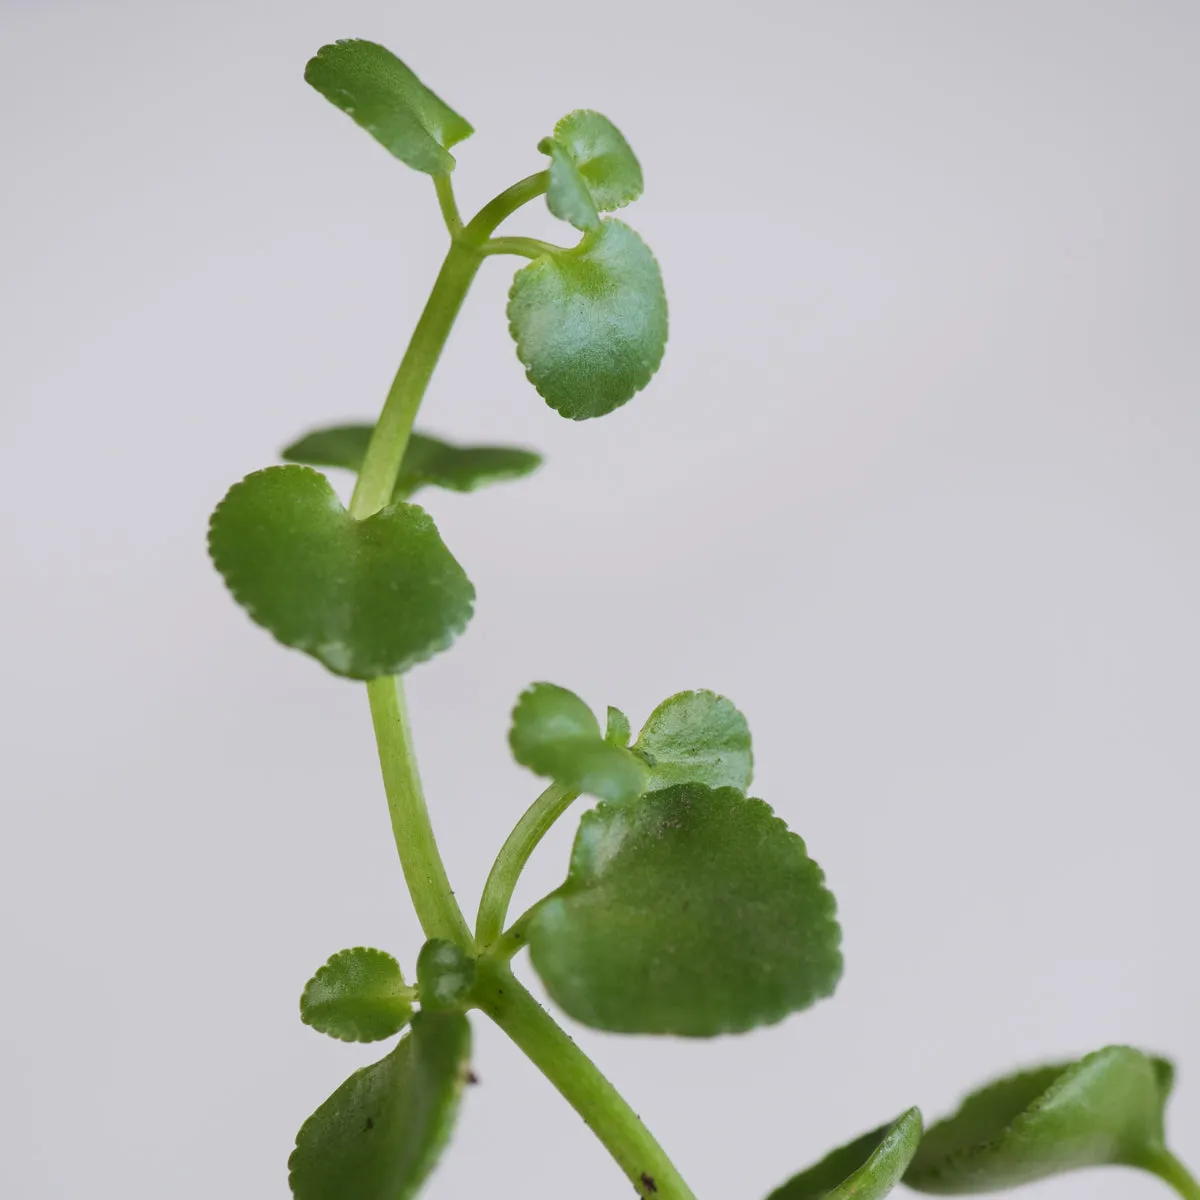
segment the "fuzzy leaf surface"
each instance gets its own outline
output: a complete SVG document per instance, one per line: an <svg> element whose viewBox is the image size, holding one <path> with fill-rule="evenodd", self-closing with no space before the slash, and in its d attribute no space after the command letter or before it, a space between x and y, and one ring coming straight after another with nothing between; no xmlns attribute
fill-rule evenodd
<svg viewBox="0 0 1200 1200"><path fill-rule="evenodd" d="M569 419L582 420L604 415L621 406L647 384L661 363L668 333L667 304L660 271L651 251L631 228L610 218L585 235L577 247L544 255L517 272L509 294L508 313L510 331L529 380L552 408Z"/></svg>
<svg viewBox="0 0 1200 1200"><path fill-rule="evenodd" d="M592 110L577 110L562 118L555 126L553 141L567 152L595 207L600 213L619 209L637 199L643 192L644 182L642 169L628 142L612 122L601 114Z"/></svg>
<svg viewBox="0 0 1200 1200"><path fill-rule="evenodd" d="M801 840L763 803L734 789L685 784L647 794L631 805L601 804L582 818L566 883L537 906L526 930L534 965L556 1003L582 1024L617 1032L709 1036L771 1024L831 993L841 974L840 934L833 897Z"/></svg>
<svg viewBox="0 0 1200 1200"><path fill-rule="evenodd" d="M403 62L382 45L359 39L342 40L322 47L306 66L305 80L327 99L349 116L406 165L430 175L451 172L456 164L448 149L472 134L474 128L425 86Z"/></svg>
<svg viewBox="0 0 1200 1200"><path fill-rule="evenodd" d="M412 1019L412 1005L399 964L391 955L376 949L359 947L337 952L317 971L304 988L300 1003L302 1021L320 1032L347 1042L368 1042L380 1040L398 1033Z"/></svg>
<svg viewBox="0 0 1200 1200"><path fill-rule="evenodd" d="M301 1127L288 1165L292 1194L299 1200L409 1200L431 1172L452 1131L468 1069L471 1030L463 1014L419 1012L413 1019L411 1030L388 1057L352 1074Z"/></svg>
<svg viewBox="0 0 1200 1200"><path fill-rule="evenodd" d="M921 1140L923 1127L920 1110L913 1107L891 1124L872 1131L833 1152L771 1193L767 1200L881 1200L899 1183Z"/></svg>
<svg viewBox="0 0 1200 1200"><path fill-rule="evenodd" d="M586 183L567 149L552 138L545 138L539 145L538 150L550 157L546 195L548 208L553 215L583 231L597 229L600 224L599 212Z"/></svg>
<svg viewBox="0 0 1200 1200"><path fill-rule="evenodd" d="M429 514L413 504L394 503L361 522L350 517L323 475L305 466L284 466L258 471L232 487L211 517L209 553L235 599L282 643L307 652L336 674L362 680L401 673L447 648L468 623L474 608L474 588L441 539Z"/></svg>
<svg viewBox="0 0 1200 1200"><path fill-rule="evenodd" d="M659 705L647 720L633 748L647 763L650 773L650 789L658 789L686 782L702 783L710 787L734 787L744 792L751 786L753 768L751 737L745 717L729 700L709 691L690 691L676 694Z"/></svg>
<svg viewBox="0 0 1200 1200"><path fill-rule="evenodd" d="M1109 1164L1144 1165L1163 1144L1163 1115L1173 1076L1170 1064L1127 1046L1110 1046L1075 1062L1049 1066L1006 1077L966 1097L956 1114L930 1127L905 1176L905 1183L918 1190L940 1194L966 1194L1005 1190L1071 1170Z"/></svg>

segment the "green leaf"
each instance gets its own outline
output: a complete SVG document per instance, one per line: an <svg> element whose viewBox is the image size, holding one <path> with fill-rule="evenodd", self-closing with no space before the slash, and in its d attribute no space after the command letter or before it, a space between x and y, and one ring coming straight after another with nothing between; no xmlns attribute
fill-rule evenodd
<svg viewBox="0 0 1200 1200"><path fill-rule="evenodd" d="M686 782L696 782L712 787L732 786L744 792L751 785L753 764L750 732L745 718L730 701L709 691L680 692L660 704L649 717L633 748L647 763L650 769L650 789L656 789Z"/></svg>
<svg viewBox="0 0 1200 1200"><path fill-rule="evenodd" d="M447 150L473 133L473 127L429 90L404 63L382 45L354 38L323 46L305 67L305 80L328 100L350 116L399 159L414 169L433 175L447 173L455 168L455 160Z"/></svg>
<svg viewBox="0 0 1200 1200"><path fill-rule="evenodd" d="M320 967L304 988L300 1003L301 1020L318 1031L347 1042L371 1042L392 1036L401 1030L412 1017L411 990L406 987L399 964L391 955L376 949L361 947L338 952Z"/></svg>
<svg viewBox="0 0 1200 1200"><path fill-rule="evenodd" d="M349 517L324 476L306 467L286 466L258 471L232 487L211 517L209 553L236 600L281 642L310 654L335 673L359 680L398 674L446 649L467 624L473 612L474 588L442 541L430 516L418 506L395 502L362 522Z"/></svg>
<svg viewBox="0 0 1200 1200"><path fill-rule="evenodd" d="M562 118L555 127L553 143L565 152L589 195L595 209L604 212L620 209L642 195L644 185L642 169L627 141L616 127L600 113L590 110L577 110ZM553 185L554 168L552 164L550 181Z"/></svg>
<svg viewBox="0 0 1200 1200"><path fill-rule="evenodd" d="M646 244L627 226L611 218L589 233L572 249L545 254L516 273L509 295L508 312L510 330L528 378L550 406L567 418L580 420L601 416L621 406L648 383L662 361L668 330L666 298L658 265Z"/></svg>
<svg viewBox="0 0 1200 1200"><path fill-rule="evenodd" d="M629 720L625 713L619 709L608 705L605 735L606 741L623 748L628 746L631 734L631 728Z"/></svg>
<svg viewBox="0 0 1200 1200"><path fill-rule="evenodd" d="M443 939L430 939L423 946L418 956L417 973L422 1010L454 1011L463 1007L476 978L476 962L458 946Z"/></svg>
<svg viewBox="0 0 1200 1200"><path fill-rule="evenodd" d="M406 1200L413 1195L430 1173L450 1135L467 1075L471 1031L464 1015L420 1012L413 1019L411 1030L388 1057L351 1075L301 1127L289 1163L289 1181L296 1200Z"/></svg>
<svg viewBox="0 0 1200 1200"><path fill-rule="evenodd" d="M621 806L602 804L582 818L566 883L535 908L526 931L534 964L556 1003L581 1023L616 1032L709 1036L773 1023L831 993L841 973L840 935L833 898L801 841L761 800L749 799L733 788L711 789L696 783L645 794L637 803Z"/></svg>
<svg viewBox="0 0 1200 1200"><path fill-rule="evenodd" d="M545 138L538 146L539 151L549 156L551 161L548 173L547 204L552 214L583 231L595 229L601 224L598 210L586 183L567 150L552 138Z"/></svg>
<svg viewBox="0 0 1200 1200"><path fill-rule="evenodd" d="M922 1118L919 1109L913 1107L891 1124L883 1126L830 1153L820 1162L794 1177L771 1194L768 1200L880 1200L896 1186L917 1149L922 1137Z"/></svg>
<svg viewBox="0 0 1200 1200"><path fill-rule="evenodd" d="M645 786L646 772L642 762L627 750L605 740L596 717L577 695L559 686L543 682L534 684L521 695L513 712L509 740L515 760L540 775L551 778L571 791L589 794L616 803L629 802L641 794Z"/></svg>
<svg viewBox="0 0 1200 1200"><path fill-rule="evenodd" d="M486 485L529 475L541 465L542 456L524 448L488 445L460 446L431 436L413 433L407 446L392 499L406 499L428 485L466 494ZM374 427L367 424L348 424L314 430L287 447L281 453L282 459L318 467L342 468L357 472L360 468Z"/></svg>
<svg viewBox="0 0 1200 1200"><path fill-rule="evenodd" d="M1073 1169L1110 1164L1153 1167L1163 1152L1163 1112L1171 1087L1171 1065L1127 1046L1110 1046L1072 1063L1049 1066L1007 1077L968 1096L955 1115L930 1127L903 1180L917 1190L941 1194L979 1193L1012 1188Z"/></svg>

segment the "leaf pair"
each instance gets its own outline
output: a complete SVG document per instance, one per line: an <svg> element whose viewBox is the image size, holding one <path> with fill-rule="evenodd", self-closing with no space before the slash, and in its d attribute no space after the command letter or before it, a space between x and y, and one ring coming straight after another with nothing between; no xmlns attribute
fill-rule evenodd
<svg viewBox="0 0 1200 1200"><path fill-rule="evenodd" d="M687 692L671 697L655 710L630 749L628 719L610 708L607 735L578 696L554 685L537 684L523 695L515 711L510 739L517 760L573 791L588 791L606 801L582 818L565 884L535 907L521 928L535 967L556 1003L582 1023L610 1031L704 1036L747 1030L806 1007L832 991L841 973L840 936L832 897L800 839L761 801L744 796L752 775L752 750L746 720L729 701L710 692Z"/></svg>
<svg viewBox="0 0 1200 1200"><path fill-rule="evenodd" d="M919 1111L913 1108L892 1126L877 1130L836 1151L773 1192L768 1200L880 1200L901 1179L913 1189L936 1194L975 1194L1009 1189L1074 1169L1112 1165L1139 1167L1178 1183L1183 1171L1164 1144L1164 1110L1172 1087L1173 1070L1169 1063L1126 1046L1110 1046L1074 1062L1049 1066L1006 1077L968 1096L954 1115L932 1126L922 1139Z"/></svg>

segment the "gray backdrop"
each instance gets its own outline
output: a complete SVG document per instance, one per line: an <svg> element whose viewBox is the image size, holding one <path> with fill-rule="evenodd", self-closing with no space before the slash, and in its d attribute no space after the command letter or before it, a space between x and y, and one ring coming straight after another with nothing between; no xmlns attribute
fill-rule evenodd
<svg viewBox="0 0 1200 1200"><path fill-rule="evenodd" d="M506 715L523 685L546 677L641 718L670 691L704 685L736 699L756 733L757 790L806 837L841 901L848 969L837 998L768 1031L701 1044L572 1033L624 1089L702 1197L756 1198L832 1145L918 1102L932 1118L991 1073L1124 1040L1177 1055L1182 1074L1172 1121L1181 1155L1200 1164L1196 847L1200 704L1196 116L1200 10L1189 0L866 3L488 3L2 2L0 84L4 651L0 1193L15 1198L285 1196L285 1162L297 1124L350 1070L379 1053L314 1036L295 1017L300 985L333 949L377 943L411 964L420 940L394 858L363 691L276 645L232 605L204 557L205 519L225 488L311 424L375 413L445 247L432 191L301 82L307 55L340 35L384 40L477 126L455 179L468 209L540 164L534 145L572 107L599 107L624 130L645 164L648 194L627 216L660 255L673 308L667 362L650 389L610 419L575 425L553 415L522 378L502 318L512 259L487 265L437 374L420 424L446 436L508 438L546 451L540 476L471 497L427 496L445 537L479 586L478 616L457 647L410 678L420 757L449 868L470 910L497 845L540 785L507 756ZM477 1087L428 1197L626 1196L628 1187L574 1114L487 1022L477 1022ZM1059 1200L1165 1196L1158 1181L1115 1172L1048 1183L1026 1194ZM562 878L573 820L535 858L518 904ZM554 225L539 206L512 229L545 236Z"/></svg>

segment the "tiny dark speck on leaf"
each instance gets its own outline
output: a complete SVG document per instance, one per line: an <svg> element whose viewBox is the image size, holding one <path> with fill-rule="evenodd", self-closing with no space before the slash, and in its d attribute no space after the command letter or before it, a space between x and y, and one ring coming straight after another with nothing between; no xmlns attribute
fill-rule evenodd
<svg viewBox="0 0 1200 1200"><path fill-rule="evenodd" d="M646 1172L642 1172L641 1177L642 1184L646 1191L651 1194L657 1193L657 1187L654 1178Z"/></svg>
<svg viewBox="0 0 1200 1200"><path fill-rule="evenodd" d="M374 1125L374 1121L372 1117L367 1117L365 1125L365 1131L369 1131L373 1129Z"/></svg>
<svg viewBox="0 0 1200 1200"><path fill-rule="evenodd" d="M472 1070L468 1069L465 1074L465 1082L469 1085L477 1085L480 1081L478 1075Z"/></svg>

